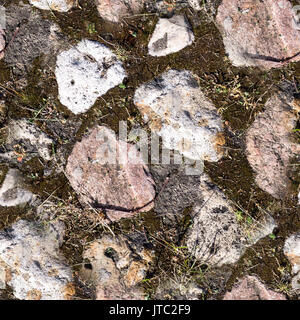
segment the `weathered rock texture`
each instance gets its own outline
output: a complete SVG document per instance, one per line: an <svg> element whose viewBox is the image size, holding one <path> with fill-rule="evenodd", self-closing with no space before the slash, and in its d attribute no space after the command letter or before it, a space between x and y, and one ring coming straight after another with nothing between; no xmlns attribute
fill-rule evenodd
<svg viewBox="0 0 300 320"><path fill-rule="evenodd" d="M4 30L0 29L0 61L4 56L4 50L6 45L5 34Z"/></svg>
<svg viewBox="0 0 300 320"><path fill-rule="evenodd" d="M256 174L256 182L260 188L267 192L276 198L283 198L289 190L290 182L287 175L288 171L288 167L291 159L300 154L300 145L293 143L290 136L293 129L295 128L297 120L297 111L300 111L299 106L293 98L283 94L277 94L268 101L265 106L265 111L259 114L247 133L246 142L247 146L246 149L248 161Z"/></svg>
<svg viewBox="0 0 300 320"><path fill-rule="evenodd" d="M139 212L145 212L150 210L154 205L153 201L155 196L155 192L154 183L144 162L140 154L134 145L130 145L123 141L118 141L113 131L105 127L96 127L91 130L88 136L83 138L81 142L76 143L68 161L66 169L66 174L72 186L79 195L82 202L103 210L110 220L118 220L124 217L130 217ZM128 159L125 159L126 154L128 154Z"/></svg>
<svg viewBox="0 0 300 320"><path fill-rule="evenodd" d="M300 232L290 236L285 242L284 248L284 252L287 257L289 260L292 266L292 271L294 275L294 277L292 281L292 285L293 289L298 290L300 290Z"/></svg>
<svg viewBox="0 0 300 320"><path fill-rule="evenodd" d="M203 94L194 75L188 71L182 71L170 70L157 79L144 84L137 89L134 96L134 102L142 114L145 122L149 122L149 126L153 132L162 137L162 142L165 148L177 150L186 157L195 160L199 160L218 161L222 155L221 146L226 142L222 133L222 122L214 105Z"/></svg>
<svg viewBox="0 0 300 320"><path fill-rule="evenodd" d="M9 169L7 173L0 189L0 206L10 207L13 206L23 205L30 202L34 199L34 195L29 191L26 190L23 185L24 184L23 179L20 173L17 169Z"/></svg>
<svg viewBox="0 0 300 320"><path fill-rule="evenodd" d="M104 19L113 22L118 22L123 18L121 17L131 16L140 12L143 10L145 0L95 0L99 14Z"/></svg>
<svg viewBox="0 0 300 320"><path fill-rule="evenodd" d="M104 94L110 89L121 83L126 75L121 63L117 59L110 49L103 45L97 42L88 40L83 40L76 46L71 48L70 50L64 51L57 56L57 60L55 73L58 85L59 96L60 102L75 114L86 112L95 102L98 97Z"/></svg>
<svg viewBox="0 0 300 320"><path fill-rule="evenodd" d="M135 300L144 299L144 294L142 289L135 286L143 280L145 276L153 257L153 253L145 249L133 253L126 239L121 236L113 237L110 235L104 235L102 238L91 243L84 252L83 257L88 262L82 267L81 274L82 279L91 281L96 286L96 296L98 300Z"/></svg>
<svg viewBox="0 0 300 320"><path fill-rule="evenodd" d="M201 9L200 0L188 0L189 5L195 10L197 11Z"/></svg>
<svg viewBox="0 0 300 320"><path fill-rule="evenodd" d="M269 289L254 276L245 276L239 283L234 286L231 292L227 292L224 297L224 300L286 300L285 295L276 292Z"/></svg>
<svg viewBox="0 0 300 320"><path fill-rule="evenodd" d="M52 148L53 140L47 136L47 135L34 125L29 123L26 119L19 120L11 120L4 130L3 136L6 137L5 142L5 148L6 152L2 153L0 151L0 159L10 160L18 158L21 162L24 159L29 160L29 159L38 155L44 160L47 161L51 160L51 152Z"/></svg>
<svg viewBox="0 0 300 320"><path fill-rule="evenodd" d="M43 10L53 10L62 12L66 12L70 10L76 3L76 0L29 0L30 4L31 4L36 7Z"/></svg>
<svg viewBox="0 0 300 320"><path fill-rule="evenodd" d="M278 1L270 0L263 1L257 0L243 1L245 0L223 0L218 9L216 21L223 36L224 45L230 59L235 66L258 66L266 68L279 67L288 61L300 61L300 31L295 21L296 17L289 0L282 0Z"/></svg>
<svg viewBox="0 0 300 320"><path fill-rule="evenodd" d="M239 222L235 214L236 211L219 189L213 185L207 175L202 174L201 181L201 189L202 203L194 207L192 215L193 217L193 224L188 234L187 245L189 251L199 260L210 265L219 266L236 263L245 251L247 247L253 245L262 238L271 233L276 225L273 219L269 216L265 216L259 221L254 222L250 225Z"/></svg>
<svg viewBox="0 0 300 320"><path fill-rule="evenodd" d="M15 298L25 300L60 300L69 299L74 293L72 282L72 274L71 270L65 263L64 259L59 252L59 248L62 242L63 234L62 226L59 224L50 224L46 227L37 223L21 220L13 224L9 229L0 231L0 270L5 271L5 283L12 288Z"/></svg>
<svg viewBox="0 0 300 320"><path fill-rule="evenodd" d="M184 16L176 15L171 18L160 18L156 26L153 34L148 45L149 54L153 56L163 56L180 51L187 46L192 44L194 40L194 36L190 25L186 20Z"/></svg>

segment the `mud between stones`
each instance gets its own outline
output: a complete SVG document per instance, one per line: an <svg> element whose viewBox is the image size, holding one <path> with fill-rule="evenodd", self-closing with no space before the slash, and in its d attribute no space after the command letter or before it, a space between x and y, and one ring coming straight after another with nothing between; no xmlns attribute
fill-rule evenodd
<svg viewBox="0 0 300 320"><path fill-rule="evenodd" d="M137 124L146 127L132 101L134 91L138 86L169 69L188 69L198 76L198 80L206 95L213 101L223 118L226 129L226 156L217 163L206 163L206 171L214 183L219 186L230 199L248 212L251 217L256 218L261 214L259 208L269 211L274 217L278 225L274 240L267 238L262 240L252 248L248 249L242 259L232 270L226 289L230 289L237 278L246 273L255 273L271 287L277 289L280 285L290 283L281 270L289 270L289 265L282 252L283 240L292 233L300 229L300 215L296 205L296 190L293 190L291 197L284 201L277 201L259 189L254 182L254 176L245 155L244 139L246 130L254 120L257 113L263 110L264 104L284 79L296 84L296 90L300 91L300 63L291 64L280 70L262 71L256 68L236 68L232 66L225 54L221 36L213 23L210 16L204 12L196 13L186 9L181 10L186 16L193 28L196 40L192 45L177 53L166 57L154 58L147 55L147 44L157 19L157 15L143 15L124 19L122 24L107 23L100 19L92 1L79 1L79 7L66 14L41 11L37 10L42 17L58 24L70 43L75 43L84 38L95 40L110 47L123 62L128 76L124 81L124 86L115 88L99 99L87 113L78 116L72 115L57 99L57 86L52 67L44 66L40 57L34 60L32 69L27 76L28 84L24 89L19 90L9 81L13 70L2 61L0 63L0 95L5 97L8 107L8 119L28 118L54 139L53 153L63 149L64 158L67 158L74 144L95 124L106 125L117 132L121 120L127 121L129 128ZM185 241L178 241L177 229L166 224L153 210L145 214L141 214L132 220L125 220L111 226L112 230L117 233L128 233L134 230L144 234L154 245L156 252L156 262L147 276L150 280L145 282L144 286L151 297L157 284L162 268L167 275L173 276L173 263L184 264L182 256L175 252L166 248L166 243L154 241L150 235L160 234L167 243L174 243L179 247ZM40 196L43 202L52 192L59 202L81 207L74 192L69 185L63 173L56 174L55 170L47 177L42 176L44 169L51 164L41 162L37 158L18 164L25 177L30 190ZM74 216L70 214L63 251L70 265L80 264L82 251L81 239L92 241L103 232L103 227L99 226L90 233L88 226L78 220L71 221ZM1 209L0 229L6 227L26 214L28 208L18 209ZM207 273L207 278L199 277L198 282L206 287L205 298L217 299L225 289L224 283L218 292L210 290L215 280L210 280ZM190 224L190 206L178 216L179 229L185 230ZM91 298L92 294L81 289L78 283L77 296L84 298ZM44 120L36 115L41 108L52 109L43 114ZM299 166L294 166L292 176L299 177ZM0 1L4 5L18 4L18 1ZM293 135L299 140L299 134L296 130ZM206 267L198 266L199 271ZM300 181L296 178L294 186Z"/></svg>

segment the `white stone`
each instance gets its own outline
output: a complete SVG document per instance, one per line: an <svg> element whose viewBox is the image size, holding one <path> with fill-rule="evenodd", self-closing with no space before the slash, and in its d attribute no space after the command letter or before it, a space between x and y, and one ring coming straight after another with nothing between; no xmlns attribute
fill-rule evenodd
<svg viewBox="0 0 300 320"><path fill-rule="evenodd" d="M10 122L7 129L8 133L6 141L6 144L12 144L16 143L20 141L25 141L37 149L38 154L46 161L51 160L51 152L53 140L49 137L37 127L31 124L27 120L21 119L23 120L14 120Z"/></svg>
<svg viewBox="0 0 300 320"><path fill-rule="evenodd" d="M44 225L34 222L29 222L24 220L20 220L9 228L0 232L0 268L4 268L9 277L6 277L6 283L12 288L14 295L17 299L28 300L36 299L39 300L61 300L68 299L74 292L72 285L72 270L66 265L64 257L60 254L59 249L62 237L63 227L60 223Z"/></svg>
<svg viewBox="0 0 300 320"><path fill-rule="evenodd" d="M244 253L247 248L271 233L276 226L275 222L271 216L266 216L260 221L253 221L250 226L243 222L238 222L237 218L235 214L236 211L222 192L212 184L208 176L202 173L200 186L201 194L201 204L194 207L192 216L193 218L193 224L188 234L187 245L188 249L195 258L204 263L215 266L221 266L227 264L233 264L237 262Z"/></svg>
<svg viewBox="0 0 300 320"><path fill-rule="evenodd" d="M62 12L66 12L68 11L75 5L76 1L77 0L29 0L30 4L31 4L36 7L43 10L53 10Z"/></svg>
<svg viewBox="0 0 300 320"><path fill-rule="evenodd" d="M284 249L284 253L288 258L292 264L293 270L292 270L294 274L298 273L300 270L300 232L290 236L285 242Z"/></svg>
<svg viewBox="0 0 300 320"><path fill-rule="evenodd" d="M173 53L177 52L188 46L192 44L194 40L194 35L189 24L186 20L184 16L180 15L176 15L171 18L160 18L156 26L153 34L148 45L149 53L152 56L164 56Z"/></svg>
<svg viewBox="0 0 300 320"><path fill-rule="evenodd" d="M142 114L145 122L149 122L151 130L162 137L163 143L166 148L176 150L186 157L193 160L199 160L218 161L222 155L220 145L224 144L224 138L222 134L222 121L214 105L203 94L194 75L188 71L182 71L170 70L162 75L158 78L142 85L136 91L134 97L134 102Z"/></svg>
<svg viewBox="0 0 300 320"><path fill-rule="evenodd" d="M195 10L197 11L201 10L200 1L198 0L188 0L189 5Z"/></svg>
<svg viewBox="0 0 300 320"><path fill-rule="evenodd" d="M58 55L55 73L58 85L59 97L60 102L75 114L86 112L95 102L98 97L105 94L109 90L117 85L121 84L126 74L121 62L118 61L116 57L109 48L97 42L88 40L82 40L77 46L73 47L69 50L63 52Z"/></svg>
<svg viewBox="0 0 300 320"><path fill-rule="evenodd" d="M0 189L0 206L8 207L26 204L34 199L34 195L29 191L25 190L22 186L22 177L17 169L9 169L6 175L2 185Z"/></svg>

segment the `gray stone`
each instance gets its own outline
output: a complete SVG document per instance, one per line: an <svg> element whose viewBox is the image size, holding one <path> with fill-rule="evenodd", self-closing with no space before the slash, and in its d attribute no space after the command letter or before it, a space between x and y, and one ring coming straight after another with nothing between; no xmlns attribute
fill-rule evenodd
<svg viewBox="0 0 300 320"><path fill-rule="evenodd" d="M24 220L20 220L7 229L0 232L0 270L5 270L5 283L12 288L15 298L23 300L61 300L68 299L74 294L74 290L72 282L72 270L66 265L65 260L59 251L61 244L63 230L63 226L58 223L45 225L34 222L29 222Z"/></svg>
<svg viewBox="0 0 300 320"><path fill-rule="evenodd" d="M152 36L148 45L149 53L152 56L164 56L173 53L177 52L188 46L192 44L194 40L194 35L191 28L189 24L186 20L184 16L180 15L176 15L171 18L160 18L156 26Z"/></svg>
<svg viewBox="0 0 300 320"><path fill-rule="evenodd" d="M140 86L136 91L134 97L134 102L142 114L144 121L149 123L150 128L152 132L162 137L162 142L165 148L178 151L179 153L188 158L194 160L218 161L222 156L222 150L221 146L226 142L222 132L222 121L215 107L210 100L205 97L198 84L197 79L190 71L181 71L171 70L166 72L156 79Z"/></svg>
<svg viewBox="0 0 300 320"><path fill-rule="evenodd" d="M35 196L31 192L24 189L23 185L23 181L22 177L20 173L17 169L10 169L7 173L0 189L0 206L8 207L22 205L29 203L34 200Z"/></svg>
<svg viewBox="0 0 300 320"><path fill-rule="evenodd" d="M2 29L0 29L0 61L4 56L4 51L6 44L5 35L5 31Z"/></svg>
<svg viewBox="0 0 300 320"><path fill-rule="evenodd" d="M60 53L57 57L55 73L58 85L59 97L60 102L75 114L84 113L95 103L96 99L107 92L107 91L121 83L126 75L121 63L109 48L97 42L83 39L80 43L68 50Z"/></svg>
<svg viewBox="0 0 300 320"><path fill-rule="evenodd" d="M227 264L233 264L237 262L243 254L247 248L272 232L276 225L272 217L268 216L263 217L260 221L253 221L250 226L246 222L240 223L235 213L236 211L222 192L212 184L208 176L202 173L200 189L201 188L202 203L194 207L192 215L193 219L193 224L188 233L187 245L188 249L195 258L204 263L218 267Z"/></svg>

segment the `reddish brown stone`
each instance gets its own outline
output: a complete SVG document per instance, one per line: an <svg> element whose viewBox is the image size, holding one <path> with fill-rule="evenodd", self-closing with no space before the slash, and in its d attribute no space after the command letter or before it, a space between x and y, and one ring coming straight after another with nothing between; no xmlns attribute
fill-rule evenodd
<svg viewBox="0 0 300 320"><path fill-rule="evenodd" d="M295 128L297 120L297 109L299 112L299 107L295 101L289 102L287 97L276 95L266 103L264 112L258 115L256 119L248 131L246 139L247 149L247 157L250 164L256 174L256 182L260 188L267 192L276 198L283 198L289 192L290 183L288 176L288 170L291 159L300 154L300 146L292 141L290 136L293 129Z"/></svg>
<svg viewBox="0 0 300 320"><path fill-rule="evenodd" d="M259 281L256 277L252 276L245 276L239 283L234 286L231 292L227 292L222 300L286 300L284 295L271 290L267 289L265 285Z"/></svg>
<svg viewBox="0 0 300 320"><path fill-rule="evenodd" d="M145 164L135 146L122 141L117 140L113 131L104 127L97 126L92 129L89 135L83 138L81 142L77 142L68 160L66 171L66 175L75 191L78 193L81 201L103 211L111 221L118 220L124 217L130 217L139 212L146 212L153 208L154 203L155 191L154 182ZM122 161L126 151L131 155L129 161ZM108 163L109 158L117 161ZM117 150L116 154L113 150Z"/></svg>
<svg viewBox="0 0 300 320"><path fill-rule="evenodd" d="M288 62L296 61L300 61L300 29L297 23L297 18L291 3L287 0L273 1L275 0L266 0L262 1L258 0L223 0L219 7L216 20L223 37L225 48L233 64L237 66L259 66L267 68L279 67Z"/></svg>

